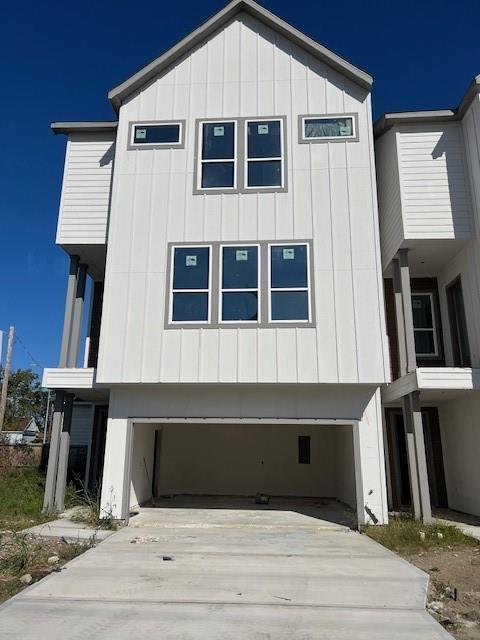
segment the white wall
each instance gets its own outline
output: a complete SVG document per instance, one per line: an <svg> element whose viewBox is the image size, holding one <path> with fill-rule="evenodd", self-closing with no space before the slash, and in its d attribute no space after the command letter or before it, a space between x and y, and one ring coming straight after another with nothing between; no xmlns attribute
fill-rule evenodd
<svg viewBox="0 0 480 640"><path fill-rule="evenodd" d="M104 305L97 376L98 382L183 382L382 383L388 375L380 264L370 96L365 91L248 15L232 22L132 98L120 111L109 234ZM164 329L167 242L252 241L260 239L275 240L313 239L315 274L316 328L248 329ZM193 195L195 118L280 115L287 116L288 193ZM354 143L298 144L297 115L358 112L360 140ZM129 121L186 118L186 149L126 149Z"/></svg>
<svg viewBox="0 0 480 640"><path fill-rule="evenodd" d="M154 451L154 438L155 428L150 424L135 423L133 434L133 446L131 468L130 507L135 507L141 505L147 501L152 497L153 467Z"/></svg>
<svg viewBox="0 0 480 640"><path fill-rule="evenodd" d="M104 132L102 133L70 133L67 144L56 241L60 245L92 244L106 244L115 144L115 132Z"/></svg>
<svg viewBox="0 0 480 640"><path fill-rule="evenodd" d="M456 510L480 516L480 411L480 394L476 392L464 393L456 399L439 405L439 413L448 501L449 507Z"/></svg>

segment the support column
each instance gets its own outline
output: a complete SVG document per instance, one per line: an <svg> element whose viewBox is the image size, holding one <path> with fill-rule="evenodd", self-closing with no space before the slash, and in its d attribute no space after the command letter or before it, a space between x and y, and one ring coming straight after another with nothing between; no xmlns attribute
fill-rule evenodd
<svg viewBox="0 0 480 640"><path fill-rule="evenodd" d="M408 260L408 249L401 249L398 253L398 257L393 259L392 263L393 271L393 283L395 299L396 318L398 339L399 355L399 375L402 376L416 369L416 359L411 298L410 276Z"/></svg>
<svg viewBox="0 0 480 640"><path fill-rule="evenodd" d="M77 291L77 277L79 258L78 256L71 256L70 261L68 281L65 306L63 331L59 362L59 367L66 367L67 365L70 348L70 341L73 315L76 289Z"/></svg>
<svg viewBox="0 0 480 640"><path fill-rule="evenodd" d="M403 410L407 444L408 461L413 510L415 519L420 519L427 524L432 522L431 504L426 457L422 418L420 402L420 395L419 391L415 391L403 398Z"/></svg>
<svg viewBox="0 0 480 640"><path fill-rule="evenodd" d="M63 512L65 507L64 503L67 477L68 462L70 445L70 433L74 395L70 393L65 394L64 414L59 446L57 472L55 492L55 511L59 512Z"/></svg>
<svg viewBox="0 0 480 640"><path fill-rule="evenodd" d="M128 418L114 418L108 417L101 496L101 516L106 517L110 516L116 519L128 520L130 501L130 491L131 465L133 441L133 429Z"/></svg>
<svg viewBox="0 0 480 640"><path fill-rule="evenodd" d="M76 367L79 349L80 336L85 293L87 265L82 263L78 267L78 272L72 318L71 329L67 362L67 367Z"/></svg>
<svg viewBox="0 0 480 640"><path fill-rule="evenodd" d="M48 463L44 496L43 509L43 513L52 513L55 509L55 494L57 477L58 459L60 444L60 436L62 428L63 418L64 399L65 393L58 389L55 394L54 409L53 414Z"/></svg>

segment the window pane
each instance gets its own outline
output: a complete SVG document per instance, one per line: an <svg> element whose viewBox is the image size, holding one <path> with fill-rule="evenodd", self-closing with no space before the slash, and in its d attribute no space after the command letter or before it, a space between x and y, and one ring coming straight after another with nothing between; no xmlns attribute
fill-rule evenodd
<svg viewBox="0 0 480 640"><path fill-rule="evenodd" d="M349 117L345 118L337 118L305 119L304 124L304 138L310 138L339 137L349 137L353 136L353 118Z"/></svg>
<svg viewBox="0 0 480 640"><path fill-rule="evenodd" d="M145 125L135 126L134 135L134 143L137 144L168 143L178 143L180 140L180 124L169 124L167 125Z"/></svg>
<svg viewBox="0 0 480 640"><path fill-rule="evenodd" d="M282 246L271 246L271 288L277 288L302 287L307 287L307 245L284 245Z"/></svg>
<svg viewBox="0 0 480 640"><path fill-rule="evenodd" d="M435 348L433 331L423 330L415 330L414 334L415 342L415 350L417 355L421 354L426 355L431 355L435 354Z"/></svg>
<svg viewBox="0 0 480 640"><path fill-rule="evenodd" d="M412 300L413 322L415 328L432 328L433 326L431 299L429 295L418 295L412 294Z"/></svg>
<svg viewBox="0 0 480 640"><path fill-rule="evenodd" d="M263 187L269 186L276 187L282 186L281 161L257 161L253 162L248 162L248 186L250 187L254 186Z"/></svg>
<svg viewBox="0 0 480 640"><path fill-rule="evenodd" d="M246 289L258 287L258 247L246 246L223 247L222 289Z"/></svg>
<svg viewBox="0 0 480 640"><path fill-rule="evenodd" d="M202 188L227 187L234 187L234 162L221 162L219 163L202 163L202 180L201 184Z"/></svg>
<svg viewBox="0 0 480 640"><path fill-rule="evenodd" d="M222 320L227 321L236 321L257 320L257 309L258 311L257 292L227 292L222 294Z"/></svg>
<svg viewBox="0 0 480 640"><path fill-rule="evenodd" d="M310 464L310 436L298 436L298 464Z"/></svg>
<svg viewBox="0 0 480 640"><path fill-rule="evenodd" d="M174 263L173 289L208 289L209 285L209 247L190 247L175 248Z"/></svg>
<svg viewBox="0 0 480 640"><path fill-rule="evenodd" d="M208 320L208 293L173 293L173 306L172 321L198 321L200 322Z"/></svg>
<svg viewBox="0 0 480 640"><path fill-rule="evenodd" d="M221 122L219 123L203 123L203 130L202 159L234 159L234 123Z"/></svg>
<svg viewBox="0 0 480 640"><path fill-rule="evenodd" d="M247 127L248 158L258 158L281 157L281 151L280 121L267 121L263 122L248 122Z"/></svg>
<svg viewBox="0 0 480 640"><path fill-rule="evenodd" d="M308 320L308 292L304 291L271 291L271 312L272 320Z"/></svg>

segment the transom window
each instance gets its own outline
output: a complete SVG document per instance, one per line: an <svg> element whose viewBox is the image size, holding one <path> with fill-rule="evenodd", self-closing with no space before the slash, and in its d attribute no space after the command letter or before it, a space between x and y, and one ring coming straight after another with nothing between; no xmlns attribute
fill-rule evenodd
<svg viewBox="0 0 480 640"><path fill-rule="evenodd" d="M423 293L411 293L415 346L416 355L420 357L435 357L439 355L437 336L437 332L435 324L434 300L432 291Z"/></svg>
<svg viewBox="0 0 480 640"><path fill-rule="evenodd" d="M270 316L270 321L283 322L299 321L304 322L310 320L309 265L308 244L281 245L270 245L270 292L269 296Z"/></svg>
<svg viewBox="0 0 480 640"><path fill-rule="evenodd" d="M210 297L211 279L210 274L211 246L201 246L199 247L174 247L172 253L170 319L170 323L207 323L210 319Z"/></svg>
<svg viewBox="0 0 480 640"><path fill-rule="evenodd" d="M258 297L259 289L259 247L255 245L247 245L243 246L221 246L221 281L220 304L220 322L259 322L259 301Z"/></svg>
<svg viewBox="0 0 480 640"><path fill-rule="evenodd" d="M245 129L246 133L246 188L252 188L279 187L283 186L282 154L283 122L279 120L247 120Z"/></svg>
<svg viewBox="0 0 480 640"><path fill-rule="evenodd" d="M356 117L353 113L349 115L321 116L300 116L300 142L308 142L338 140L352 140L357 138L357 128Z"/></svg>
<svg viewBox="0 0 480 640"><path fill-rule="evenodd" d="M174 147L183 145L184 129L185 125L183 121L177 121L173 122L149 123L131 123L130 144L133 147Z"/></svg>

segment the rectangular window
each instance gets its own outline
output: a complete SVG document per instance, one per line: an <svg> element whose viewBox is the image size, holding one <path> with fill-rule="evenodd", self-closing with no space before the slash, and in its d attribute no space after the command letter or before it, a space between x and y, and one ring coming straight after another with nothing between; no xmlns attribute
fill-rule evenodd
<svg viewBox="0 0 480 640"><path fill-rule="evenodd" d="M356 128L356 119L354 115L346 116L301 116L301 130L300 134L301 142L330 140L341 139L356 139L357 135Z"/></svg>
<svg viewBox="0 0 480 640"><path fill-rule="evenodd" d="M310 464L311 460L310 441L310 436L298 436L298 464Z"/></svg>
<svg viewBox="0 0 480 640"><path fill-rule="evenodd" d="M282 188L284 183L283 170L283 120L247 120L245 128L246 143L246 158L245 162L246 188Z"/></svg>
<svg viewBox="0 0 480 640"><path fill-rule="evenodd" d="M229 246L221 247L221 273L220 296L220 322L259 322L259 317L259 245Z"/></svg>
<svg viewBox="0 0 480 640"><path fill-rule="evenodd" d="M198 189L223 189L236 188L236 121L221 121L219 122L204 122L200 124L199 164L198 179Z"/></svg>
<svg viewBox="0 0 480 640"><path fill-rule="evenodd" d="M308 244L290 244L286 245L270 245L269 274L269 322L307 322L311 320L310 305L310 281L309 248Z"/></svg>
<svg viewBox="0 0 480 640"><path fill-rule="evenodd" d="M454 366L459 367L471 367L471 361L466 318L461 280L459 276L447 289L447 298L451 337L453 354Z"/></svg>
<svg viewBox="0 0 480 640"><path fill-rule="evenodd" d="M435 322L434 297L432 292L420 293L415 292L411 294L414 331L415 347L416 355L420 357L437 357L439 354L438 347L437 332Z"/></svg>
<svg viewBox="0 0 480 640"><path fill-rule="evenodd" d="M135 147L139 146L144 147L166 147L183 146L184 122L176 121L178 122L146 123L133 123L131 127L131 146Z"/></svg>
<svg viewBox="0 0 480 640"><path fill-rule="evenodd" d="M170 323L207 323L210 319L210 290L211 286L210 259L211 250L210 246L201 246L195 247L183 246L181 247L173 247L172 253L171 276Z"/></svg>

